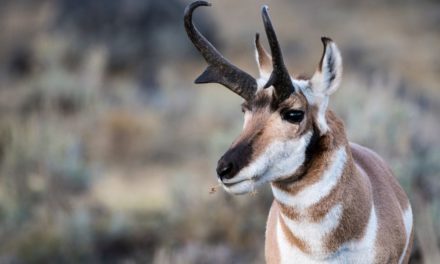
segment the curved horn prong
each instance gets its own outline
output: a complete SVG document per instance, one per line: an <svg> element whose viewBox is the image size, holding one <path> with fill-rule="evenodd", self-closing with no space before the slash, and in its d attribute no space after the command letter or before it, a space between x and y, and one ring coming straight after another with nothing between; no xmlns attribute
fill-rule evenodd
<svg viewBox="0 0 440 264"><path fill-rule="evenodd" d="M277 96L281 99L288 97L295 89L291 81L290 76L284 63L281 50L278 42L277 37L271 22L268 12L268 7L263 5L262 10L262 16L265 29L266 33L269 43L272 57L273 71L268 81L264 87L265 88L272 86L274 86Z"/></svg>
<svg viewBox="0 0 440 264"><path fill-rule="evenodd" d="M253 97L257 89L257 81L250 75L233 65L225 58L219 52L199 31L194 25L192 21L192 16L193 12L197 7L204 6L210 6L211 4L205 1L196 1L187 6L184 13L184 23L187 34L190 39L209 65L205 71L195 80L195 83L218 83L223 85L242 97L246 100L251 100Z"/></svg>

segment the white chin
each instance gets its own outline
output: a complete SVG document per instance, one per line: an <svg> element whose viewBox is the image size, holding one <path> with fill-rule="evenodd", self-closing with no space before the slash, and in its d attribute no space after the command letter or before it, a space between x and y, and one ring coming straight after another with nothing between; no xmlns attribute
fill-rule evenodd
<svg viewBox="0 0 440 264"><path fill-rule="evenodd" d="M243 181L242 181L232 185L227 185L223 184L223 188L228 192L232 194L239 195L244 194L255 191L255 190L262 184L253 180L245 180Z"/></svg>

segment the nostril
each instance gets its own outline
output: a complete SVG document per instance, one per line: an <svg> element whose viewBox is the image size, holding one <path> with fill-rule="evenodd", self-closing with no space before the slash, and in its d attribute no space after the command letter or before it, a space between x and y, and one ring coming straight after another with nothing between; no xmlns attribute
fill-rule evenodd
<svg viewBox="0 0 440 264"><path fill-rule="evenodd" d="M228 179L232 178L233 175L231 174L233 166L232 163L222 163L221 165L220 163L216 170L218 175L220 178L221 179Z"/></svg>

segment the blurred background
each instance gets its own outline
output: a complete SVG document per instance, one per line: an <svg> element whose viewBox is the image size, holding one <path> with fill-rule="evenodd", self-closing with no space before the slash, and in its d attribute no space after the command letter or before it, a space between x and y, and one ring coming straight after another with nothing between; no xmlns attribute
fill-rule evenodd
<svg viewBox="0 0 440 264"><path fill-rule="evenodd" d="M0 0L0 263L263 263L265 221L272 198L269 187L263 188L254 196L231 196L220 190L210 195L210 188L216 184L215 168L217 161L242 128L241 98L219 85L195 86L193 81L207 65L185 36L182 19L187 0ZM339 44L344 60L344 75L342 85L331 101L331 107L344 119L350 140L372 148L388 162L411 199L415 216L416 240L411 263L439 263L440 213L440 3L434 0L370 1L331 0L327 1L257 0L224 1L212 0L214 7L198 9L195 15L196 24L220 50L238 66L257 76L257 68L254 60L253 39L255 32L263 32L260 11L261 5L268 4L290 72L312 74L321 56L321 35L330 36Z"/></svg>

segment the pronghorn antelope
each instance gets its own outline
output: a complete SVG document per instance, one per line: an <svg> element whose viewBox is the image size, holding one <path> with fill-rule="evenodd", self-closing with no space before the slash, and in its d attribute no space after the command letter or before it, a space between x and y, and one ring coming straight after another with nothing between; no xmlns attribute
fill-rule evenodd
<svg viewBox="0 0 440 264"><path fill-rule="evenodd" d="M336 45L331 39L323 37L324 51L317 70L310 79L294 78L288 72L266 6L262 7L262 17L270 47L271 55L267 53L260 43L258 33L255 38L256 54L260 77L256 79L233 65L219 53L192 23L192 13L198 7L211 5L204 1L197 1L186 7L184 19L186 31L190 39L209 65L203 74L196 79L195 83L220 83L243 98L244 126L242 132L219 161L217 169L218 178L225 190L233 194L249 193L264 183L270 183L275 198L270 210L266 230L265 255L267 263L407 263L411 252L413 234L412 211L407 197L384 161L373 151L348 141L342 121L327 107L330 95L338 89L342 73L342 58Z"/></svg>

